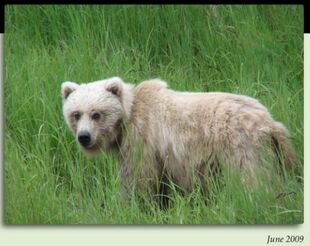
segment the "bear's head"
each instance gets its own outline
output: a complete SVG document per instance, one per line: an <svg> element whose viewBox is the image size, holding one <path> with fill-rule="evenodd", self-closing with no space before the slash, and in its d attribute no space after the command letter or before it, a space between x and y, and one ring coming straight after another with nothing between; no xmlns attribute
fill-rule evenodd
<svg viewBox="0 0 310 246"><path fill-rule="evenodd" d="M63 101L63 113L67 123L83 150L88 154L93 154L101 151L105 151L113 149L119 146L122 136L122 125L125 118L129 118L133 99L132 85L124 83L119 77L115 77L104 80L84 84L78 84L74 82L62 82L61 90Z"/></svg>

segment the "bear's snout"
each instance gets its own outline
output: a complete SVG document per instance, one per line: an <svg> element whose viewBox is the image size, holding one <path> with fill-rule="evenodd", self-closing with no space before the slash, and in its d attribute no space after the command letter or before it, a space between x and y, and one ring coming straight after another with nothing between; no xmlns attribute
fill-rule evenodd
<svg viewBox="0 0 310 246"><path fill-rule="evenodd" d="M89 132L87 131L83 131L79 133L78 136L78 140L80 143L81 144L85 147L89 146L89 145L91 142L91 136Z"/></svg>

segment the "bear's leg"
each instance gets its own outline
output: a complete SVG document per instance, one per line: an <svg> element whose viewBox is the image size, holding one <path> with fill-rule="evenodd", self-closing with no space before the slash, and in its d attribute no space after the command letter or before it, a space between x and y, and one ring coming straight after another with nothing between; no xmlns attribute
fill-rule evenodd
<svg viewBox="0 0 310 246"><path fill-rule="evenodd" d="M256 168L258 160L258 154L256 150L255 145L249 141L245 141L242 145L240 144L237 148L231 149L229 156L226 156L223 161L223 165L227 165L228 171L228 175L236 175L240 177L242 183L249 185L254 185L256 182Z"/></svg>
<svg viewBox="0 0 310 246"><path fill-rule="evenodd" d="M165 190L165 187L160 188L158 169L158 165L161 165L157 161L155 157L149 154L145 151L139 154L133 155L128 147L127 151L122 151L121 159L119 157L119 175L121 184L122 192L122 197L126 200L130 199L133 194L141 198L150 196L153 197L154 195L159 193L158 190Z"/></svg>
<svg viewBox="0 0 310 246"><path fill-rule="evenodd" d="M159 183L159 189L157 189L157 198L156 200L159 205L161 209L165 209L169 207L170 203L169 195L170 191L169 180L168 176L166 172L164 172L161 177Z"/></svg>
<svg viewBox="0 0 310 246"><path fill-rule="evenodd" d="M210 157L206 160L201 161L198 171L198 175L201 185L201 192L204 197L206 201L210 199L211 195L210 188L211 190L212 182L217 182L217 179L220 177L221 171L218 159L215 155L210 155Z"/></svg>
<svg viewBox="0 0 310 246"><path fill-rule="evenodd" d="M166 170L164 161L163 160L158 153L155 156L155 161L158 168L158 180L157 185L155 188L155 199L161 209L165 209L169 207L170 203L169 198L170 188L169 183L170 181L167 170Z"/></svg>

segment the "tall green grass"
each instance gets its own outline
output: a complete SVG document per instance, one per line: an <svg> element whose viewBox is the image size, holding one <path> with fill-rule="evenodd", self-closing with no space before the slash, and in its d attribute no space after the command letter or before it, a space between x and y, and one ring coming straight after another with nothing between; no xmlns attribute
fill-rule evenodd
<svg viewBox="0 0 310 246"><path fill-rule="evenodd" d="M4 56L5 70L4 99L5 122L4 199L5 210L4 219L7 224L202 224L262 224L303 223L303 6L228 6L116 6L111 5L89 6L64 5L60 6L21 6L7 5L5 9L5 25ZM171 195L172 206L163 211L151 201L140 203L135 199L124 205L119 194L120 189L115 157L103 155L95 159L84 157L63 120L60 84L67 80L84 82L106 78L115 75L122 77L126 82L137 83L148 78L159 77L167 81L172 89L184 91L224 91L248 95L256 98L269 108L275 119L284 123L290 132L297 159L294 171L284 183L265 184L258 191L245 186L236 178L231 178L227 175L214 183L210 200L206 204L198 191L183 197L176 192Z"/></svg>

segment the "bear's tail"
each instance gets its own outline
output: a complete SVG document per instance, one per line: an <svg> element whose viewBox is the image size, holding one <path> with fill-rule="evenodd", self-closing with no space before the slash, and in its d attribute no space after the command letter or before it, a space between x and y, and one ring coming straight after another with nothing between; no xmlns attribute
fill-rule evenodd
<svg viewBox="0 0 310 246"><path fill-rule="evenodd" d="M288 130L282 124L278 122L274 122L274 125L271 134L272 140L274 145L274 149L281 165L282 167L282 159L284 163L284 164L289 170L293 169L295 159L295 155L293 150L288 140L289 136Z"/></svg>

